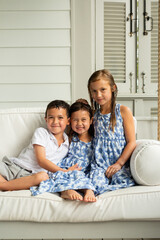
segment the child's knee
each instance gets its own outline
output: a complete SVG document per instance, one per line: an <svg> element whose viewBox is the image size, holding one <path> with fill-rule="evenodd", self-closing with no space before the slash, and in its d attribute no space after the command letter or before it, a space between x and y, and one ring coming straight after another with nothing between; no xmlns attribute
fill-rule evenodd
<svg viewBox="0 0 160 240"><path fill-rule="evenodd" d="M49 177L47 173L42 171L42 172L37 173L36 176L39 181L39 182L44 181L49 179Z"/></svg>

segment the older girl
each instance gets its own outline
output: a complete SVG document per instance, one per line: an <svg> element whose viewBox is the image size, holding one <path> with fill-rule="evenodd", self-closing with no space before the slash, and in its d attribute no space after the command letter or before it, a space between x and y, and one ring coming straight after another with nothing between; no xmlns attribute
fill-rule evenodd
<svg viewBox="0 0 160 240"><path fill-rule="evenodd" d="M91 101L92 107L95 112L94 119L95 134L94 143L94 150L95 160L92 164L90 175L92 182L96 189L95 194L98 195L103 193L107 191L114 190L121 188L133 186L135 184L133 180L127 163L136 145L135 136L134 120L131 111L125 106L116 103L117 89L113 76L107 70L103 69L95 72L92 74L88 82L88 88Z"/></svg>

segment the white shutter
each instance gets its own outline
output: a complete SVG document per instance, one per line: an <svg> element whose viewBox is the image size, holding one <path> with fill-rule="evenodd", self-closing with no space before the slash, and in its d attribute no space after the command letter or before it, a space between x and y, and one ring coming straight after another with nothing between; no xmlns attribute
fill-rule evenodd
<svg viewBox="0 0 160 240"><path fill-rule="evenodd" d="M114 2L104 2L104 68L109 69L113 75L117 83L119 82L122 83L126 81L126 49L126 16L126 4L123 2L118 3Z"/></svg>
<svg viewBox="0 0 160 240"><path fill-rule="evenodd" d="M113 76L118 86L119 95L127 93L131 93L135 92L134 76L135 72L135 36L130 37L129 32L130 34L130 25L129 20L127 23L127 17L130 11L129 6L130 1L124 0L97 0L96 11L96 69L104 68L109 70ZM131 79L130 77L130 73L134 73Z"/></svg>
<svg viewBox="0 0 160 240"><path fill-rule="evenodd" d="M151 3L151 16L153 19L153 29L151 35L151 82L154 83L158 83L158 2L154 2L156 1L152 2Z"/></svg>
<svg viewBox="0 0 160 240"><path fill-rule="evenodd" d="M151 17L153 18L153 30L151 31L152 22L151 18L147 21L146 22L146 29L149 30L147 35L143 35L144 29L144 14L143 16L144 8L143 1L139 1L139 66L138 64L139 72L139 82L138 80L139 87L139 91L137 92L148 95L151 97L153 96L153 97L157 96L157 91L158 69L158 1L156 0L147 0L146 3L146 11L148 15L146 16ZM145 74L143 79L143 73ZM143 86L144 83L144 88Z"/></svg>

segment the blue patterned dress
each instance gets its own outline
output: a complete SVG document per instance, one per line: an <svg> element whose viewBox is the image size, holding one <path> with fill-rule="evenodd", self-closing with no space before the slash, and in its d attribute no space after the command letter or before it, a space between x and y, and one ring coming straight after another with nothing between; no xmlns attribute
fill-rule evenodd
<svg viewBox="0 0 160 240"><path fill-rule="evenodd" d="M104 193L104 192L118 189L128 187L135 185L133 178L131 176L130 170L126 163L121 169L110 178L108 179L105 175L107 168L115 163L121 155L126 145L126 141L124 133L123 120L120 111L120 104L116 104L115 112L116 116L116 125L113 132L109 127L111 114L101 114L99 109L95 114L94 118L95 134L94 143L95 159L91 166L90 177L95 188L95 196Z"/></svg>
<svg viewBox="0 0 160 240"><path fill-rule="evenodd" d="M72 139L69 149L68 156L61 160L57 165L64 169L67 169L77 163L79 167L83 167L81 171L76 170L67 172L58 171L55 173L48 172L50 179L39 183L41 184L37 187L31 187L30 189L33 196L46 192L52 192L50 193L60 192L71 189L77 190L84 189L90 189L95 190L95 189L88 176L90 168L90 165L93 158L93 141L86 143L79 140L78 136L74 136Z"/></svg>

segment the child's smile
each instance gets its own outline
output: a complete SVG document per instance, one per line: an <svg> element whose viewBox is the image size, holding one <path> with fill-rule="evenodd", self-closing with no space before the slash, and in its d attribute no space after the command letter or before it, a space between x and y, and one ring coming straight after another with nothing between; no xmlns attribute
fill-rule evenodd
<svg viewBox="0 0 160 240"><path fill-rule="evenodd" d="M54 109L49 109L47 115L46 121L47 125L47 127L51 133L52 132L55 135L61 134L63 135L64 130L65 132L66 125L69 125L69 120L66 113L66 110L62 108L52 108Z"/></svg>
<svg viewBox="0 0 160 240"><path fill-rule="evenodd" d="M90 127L90 125L92 122L92 120L91 120L88 112L84 110L79 110L77 111L72 113L71 118L71 126L74 132L75 132L79 135L83 135L88 134L88 131Z"/></svg>

